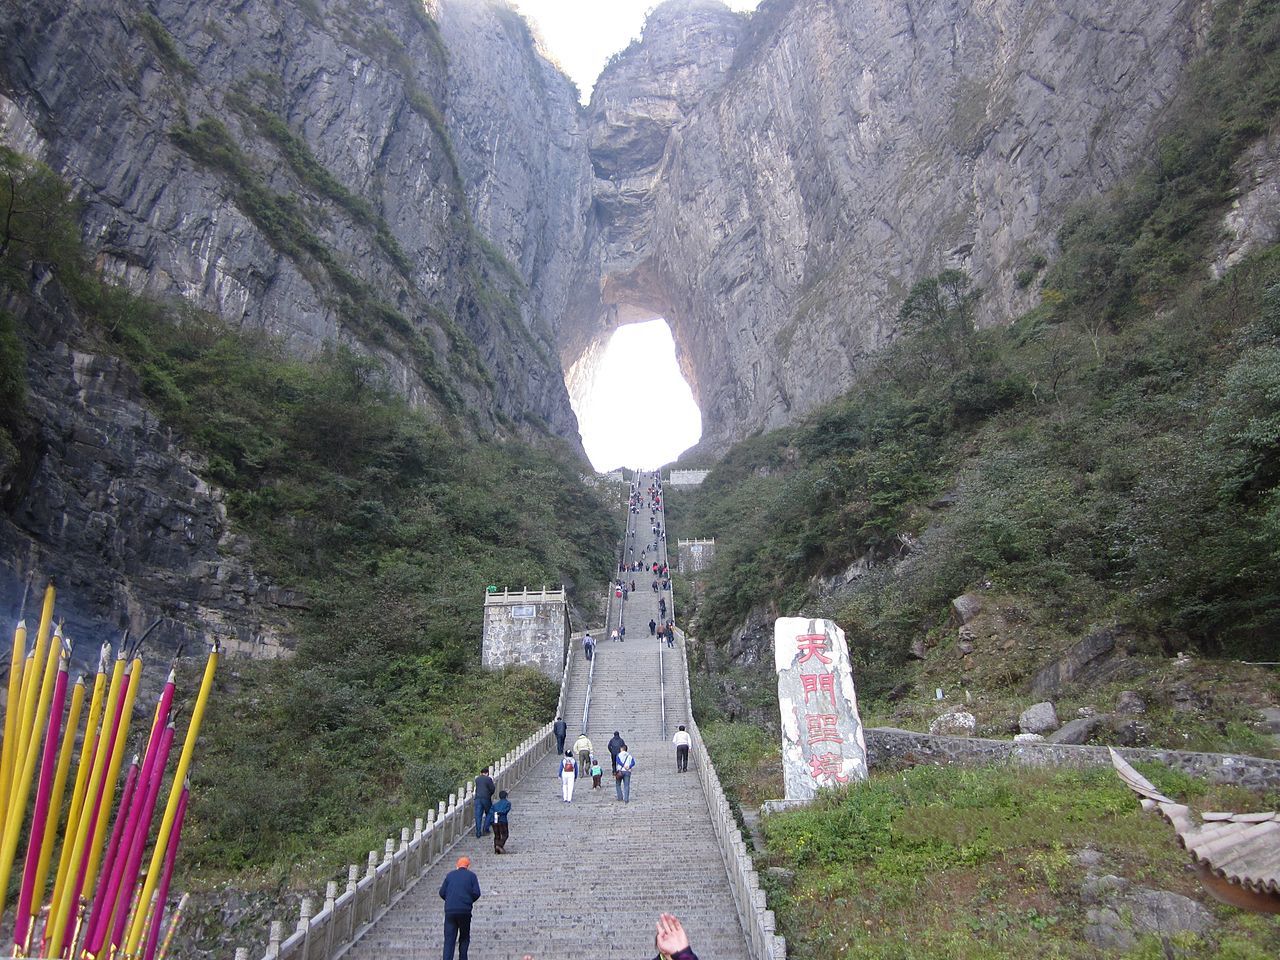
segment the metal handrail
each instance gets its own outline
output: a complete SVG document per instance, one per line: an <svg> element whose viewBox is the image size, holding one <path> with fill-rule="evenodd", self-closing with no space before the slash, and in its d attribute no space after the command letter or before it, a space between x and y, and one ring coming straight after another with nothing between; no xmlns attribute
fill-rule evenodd
<svg viewBox="0 0 1280 960"><path fill-rule="evenodd" d="M669 558L666 538L665 502L666 490L660 486L660 500L658 512L661 533L657 541L657 548L662 563L668 567L668 583L669 581ZM661 737L665 742L667 729L664 654L665 642L659 645L659 672ZM674 583L669 591L668 619L675 621Z"/></svg>

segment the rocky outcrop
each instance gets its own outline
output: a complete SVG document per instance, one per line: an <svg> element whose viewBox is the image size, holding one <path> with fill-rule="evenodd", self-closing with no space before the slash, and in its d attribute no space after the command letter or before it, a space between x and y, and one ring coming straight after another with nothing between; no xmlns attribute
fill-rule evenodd
<svg viewBox="0 0 1280 960"><path fill-rule="evenodd" d="M1237 165L1237 179L1236 196L1223 222L1223 238L1219 245L1212 268L1213 277L1219 278L1250 254L1280 238L1280 138L1273 133L1260 140L1247 150Z"/></svg>
<svg viewBox="0 0 1280 960"><path fill-rule="evenodd" d="M653 314L667 317L703 414L704 444L715 449L760 429L783 425L846 388L865 359L892 338L898 304L914 282L947 266L966 268L985 291L980 322L1001 323L1032 303L1035 293L1017 275L1041 262L1069 205L1112 186L1141 159L1158 120L1203 33L1213 0L1072 0L1003 0L923 5L905 0L766 0L747 21L710 2L673 0L652 13L641 41L600 76L590 106L596 225L592 255L602 267L600 304L583 303L562 338L571 353L618 321Z"/></svg>
<svg viewBox="0 0 1280 960"><path fill-rule="evenodd" d="M159 0L144 7L120 0L0 5L0 33L5 43L0 80L22 122L44 141L44 159L73 182L84 201L84 232L101 268L140 292L183 297L237 325L267 329L304 355L337 340L379 357L399 391L468 431L483 433L555 433L576 443L576 430L542 305L525 285L553 259L540 251L555 237L532 223L514 225L534 237L518 272L485 240L470 216L465 179L444 117L450 91L446 51L437 26L418 0L251 0L236 3ZM525 64L511 59L512 75L495 68L490 82L549 104L542 113L512 114L506 131L519 143L557 139L558 115L574 98L526 75ZM563 171L534 157L548 179L560 179ZM542 198L552 210L559 197Z"/></svg>
<svg viewBox="0 0 1280 960"><path fill-rule="evenodd" d="M249 542L231 529L221 492L200 479L203 464L182 450L175 436L148 410L135 374L116 358L85 351L71 305L52 275L38 270L30 299L10 298L2 308L23 316L28 365L27 435L23 436L22 475L11 479L0 494L0 586L5 622L14 623L25 585L32 580L28 617L37 605L46 578L53 577L59 588L58 614L66 619L66 635L77 642L76 659L89 666L96 662L98 644L128 627L135 637L155 618L164 618L151 643L169 650L186 642L189 651L210 640L220 639L230 652L274 657L289 649L288 613L306 606L306 598L261 579L248 563Z"/></svg>
<svg viewBox="0 0 1280 960"><path fill-rule="evenodd" d="M540 50L525 21L503 0L441 0L431 6L449 54L446 116L470 213L477 227L518 270L530 290L532 314L526 318L529 325L542 324L544 334L557 335L583 256L591 194L591 173L585 119L575 87Z"/></svg>

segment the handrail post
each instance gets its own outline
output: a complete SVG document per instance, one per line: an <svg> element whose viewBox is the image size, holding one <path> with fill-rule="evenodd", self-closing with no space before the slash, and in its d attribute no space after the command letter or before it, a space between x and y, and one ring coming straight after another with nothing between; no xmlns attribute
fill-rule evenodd
<svg viewBox="0 0 1280 960"><path fill-rule="evenodd" d="M302 945L300 953L302 960L309 960L310 955L311 931L311 919L314 913L314 905L312 899L308 897L304 897L301 902L299 921L296 928L297 932L303 935Z"/></svg>

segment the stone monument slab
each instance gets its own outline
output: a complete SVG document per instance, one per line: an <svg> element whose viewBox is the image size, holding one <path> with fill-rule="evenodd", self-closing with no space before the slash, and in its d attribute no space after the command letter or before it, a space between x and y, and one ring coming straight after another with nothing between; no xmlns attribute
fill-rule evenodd
<svg viewBox="0 0 1280 960"><path fill-rule="evenodd" d="M867 756L862 724L859 716L849 654L844 633L832 620L791 617L775 620L775 660L783 737L783 762L786 801L813 799L818 789L862 780L867 777Z"/></svg>

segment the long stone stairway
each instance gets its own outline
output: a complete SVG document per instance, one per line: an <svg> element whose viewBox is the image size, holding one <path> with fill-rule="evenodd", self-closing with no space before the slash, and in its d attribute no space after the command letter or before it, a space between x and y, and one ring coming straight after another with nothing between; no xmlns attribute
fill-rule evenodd
<svg viewBox="0 0 1280 960"><path fill-rule="evenodd" d="M655 920L662 911L679 916L703 960L748 960L748 948L735 908L721 851L713 835L709 809L691 758L689 773L677 775L670 737L686 717L686 682L677 650L661 649L647 628L650 617L657 621L659 596L671 603L671 593L651 590L652 574L626 573L638 586L622 607L627 639L610 643L607 628L598 641L587 732L606 770L600 789L592 789L589 777L578 780L572 804L562 803L557 758L549 756L509 792L513 807L507 855L494 855L490 836L474 839L469 833L354 944L347 956L355 960L413 960L441 956L443 917L438 888L459 855L469 855L483 891L472 924L471 956L483 960L589 960L652 957ZM616 729L638 759L628 805L616 800L605 746ZM563 711L569 726L568 747L580 731L590 666L579 647L569 652L574 658ZM652 540L648 504L629 516L627 544L634 541L636 558ZM657 544L657 560L665 560L665 543ZM649 547L645 560L655 560L655 548Z"/></svg>

